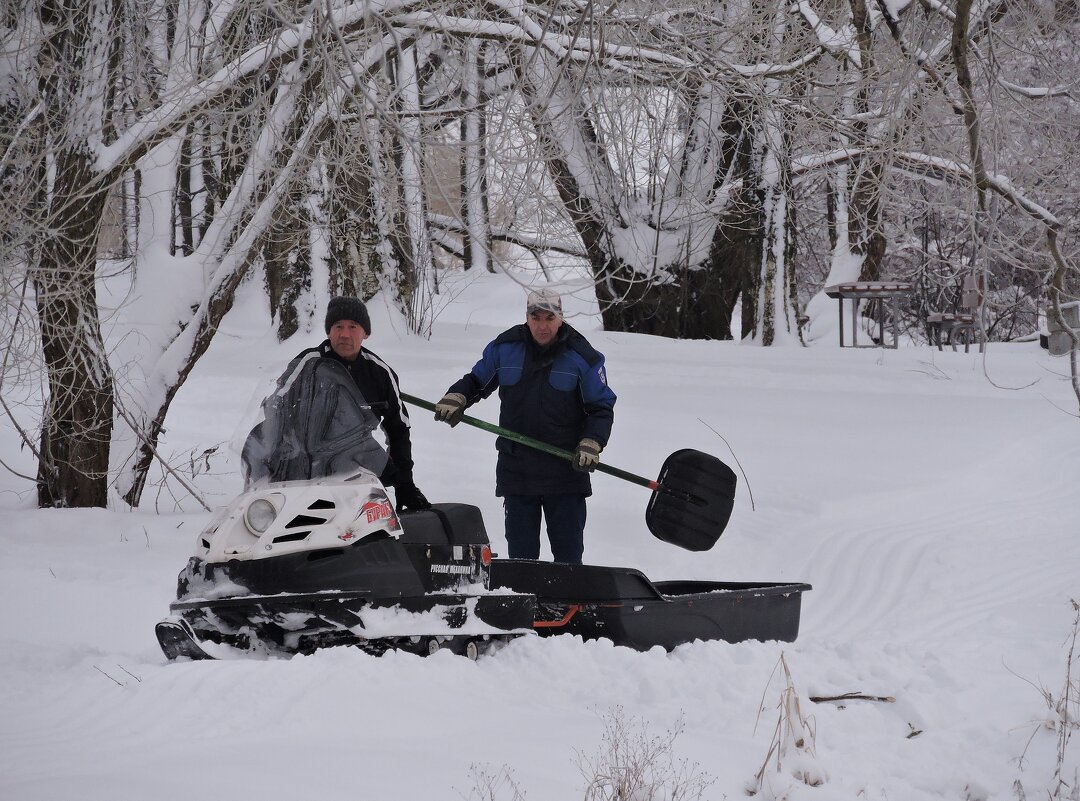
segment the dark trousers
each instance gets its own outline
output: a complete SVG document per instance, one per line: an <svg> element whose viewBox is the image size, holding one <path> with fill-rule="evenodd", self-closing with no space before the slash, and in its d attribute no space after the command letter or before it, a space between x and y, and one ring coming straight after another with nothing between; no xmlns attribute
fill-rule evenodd
<svg viewBox="0 0 1080 801"><path fill-rule="evenodd" d="M540 522L542 513L546 523L548 538L555 562L575 564L581 564L583 552L583 532L586 520L586 496L579 494L553 494L541 496L508 495L503 498L505 531L510 558L525 559L538 559L540 554Z"/></svg>

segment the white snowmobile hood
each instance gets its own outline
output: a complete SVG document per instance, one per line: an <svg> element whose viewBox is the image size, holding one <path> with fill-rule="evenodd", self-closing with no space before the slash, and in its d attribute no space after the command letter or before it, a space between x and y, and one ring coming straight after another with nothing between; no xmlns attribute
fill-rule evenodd
<svg viewBox="0 0 1080 801"><path fill-rule="evenodd" d="M245 492L216 513L204 531L199 534L195 551L196 557L212 563L268 558L294 552L344 547L373 535L400 537L402 532L397 516L382 484L370 471L361 470L346 478L328 478L316 482L292 481L268 484Z"/></svg>

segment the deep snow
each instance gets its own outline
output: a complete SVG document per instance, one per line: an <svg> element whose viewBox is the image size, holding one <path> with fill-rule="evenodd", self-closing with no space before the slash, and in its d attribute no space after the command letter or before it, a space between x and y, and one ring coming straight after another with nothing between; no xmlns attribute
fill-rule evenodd
<svg viewBox="0 0 1080 801"><path fill-rule="evenodd" d="M727 531L711 552L690 553L653 539L643 523L648 491L602 474L595 478L586 538L587 562L639 567L651 578L809 581L797 643L701 643L645 653L572 638L522 639L475 663L451 655L371 657L347 648L289 660L166 664L153 637L199 529L210 517L177 486L148 488L140 511L35 510L31 486L9 474L0 477L5 522L0 532L0 798L10 801L89 799L513 799L583 799L596 765L626 768L642 729L648 739L677 731L670 754L711 781L702 798L742 798L769 756L784 699L798 701L813 751L795 749L788 737L767 762L764 799L999 799L1047 799L1058 752L1058 731L1042 690L1057 698L1063 691L1080 576L1080 436L1065 363L1032 344L994 345L983 355L909 346L896 351L839 349L824 335L810 348L761 348L734 343L677 341L600 331L587 291L567 299L572 319L607 356L610 381L619 398L607 463L652 476L670 451L689 446L717 454L741 474L737 506ZM321 339L321 329L276 344L264 312L249 300L230 315L215 344L173 404L161 450L184 464L210 505L221 505L240 488L233 449L267 386L298 350ZM490 337L523 318L523 290L501 276L447 289L457 300L440 312L430 342L410 335L383 303L373 303L371 348L398 369L404 391L434 400L473 363ZM430 498L480 505L497 551L502 544L492 435L463 426L450 430L417 409L413 422L418 484ZM0 458L26 473L35 468L6 421L0 432ZM630 758L603 759L603 732L622 720ZM1080 739L1066 744L1064 779L1076 788ZM851 691L895 700L810 701ZM497 421L496 398L469 412ZM796 693L785 693L782 656Z"/></svg>

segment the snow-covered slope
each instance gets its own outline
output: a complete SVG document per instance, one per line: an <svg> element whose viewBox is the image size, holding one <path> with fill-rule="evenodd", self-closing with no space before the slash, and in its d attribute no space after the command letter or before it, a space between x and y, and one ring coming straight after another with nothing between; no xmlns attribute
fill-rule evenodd
<svg viewBox="0 0 1080 801"><path fill-rule="evenodd" d="M228 799L582 799L595 774L633 766L653 739L711 783L702 798L741 798L764 765L763 799L1015 799L1017 781L1032 800L1052 790L1058 740L1042 690L1061 696L1080 585L1080 435L1063 363L1032 345L994 346L987 356L909 347L894 351L747 347L736 343L682 342L600 331L588 302L574 299L572 319L607 356L610 380L619 397L608 463L653 476L668 452L690 446L719 455L740 473L739 499L730 526L714 550L694 554L654 540L643 523L648 491L605 475L595 477L586 536L586 561L638 567L652 578L809 581L797 643L694 644L646 653L568 638L520 640L475 663L443 653L427 658L333 650L285 661L165 664L152 635L206 514L177 487L149 488L140 511L38 511L28 485L5 475L0 550L0 798L10 801ZM212 505L226 502L241 486L231 448L263 390L296 351L320 340L320 330L278 346L256 306L235 313L173 406L162 451L197 464L195 483ZM430 342L407 335L400 320L375 302L370 347L395 366L407 392L434 400L473 363L490 337L523 318L523 292L507 280L476 280L440 315ZM417 410L413 421L418 484L430 498L480 505L497 548L501 545L500 504L493 494L494 452L492 435L462 426L450 430ZM3 462L31 472L34 467L8 430L0 432ZM811 748L796 749L786 728L798 702ZM1066 746L1064 780L1075 783L1080 740ZM810 701L851 692L895 700ZM496 399L471 411L497 421ZM604 757L613 739L625 755Z"/></svg>

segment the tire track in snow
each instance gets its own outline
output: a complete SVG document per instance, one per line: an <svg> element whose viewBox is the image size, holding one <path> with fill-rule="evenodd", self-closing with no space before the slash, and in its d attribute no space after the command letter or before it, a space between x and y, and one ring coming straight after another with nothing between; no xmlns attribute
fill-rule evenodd
<svg viewBox="0 0 1080 801"><path fill-rule="evenodd" d="M821 637L872 633L891 626L897 635L946 637L986 623L993 616L1015 617L1013 605L1036 589L1047 598L1075 583L1080 565L1063 500L1076 492L1064 478L1019 497L1005 489L962 494L959 487L925 492L898 510L894 499L886 498L876 515L894 515L893 522L867 527L864 522L869 515L865 507L839 515L826 509L825 519L851 521L850 527L827 533L811 551L807 560L816 592L806 600L803 629ZM987 559L981 554L986 547L1005 551L1010 557ZM941 493L951 493L946 505L940 499ZM910 509L923 510L911 516Z"/></svg>

